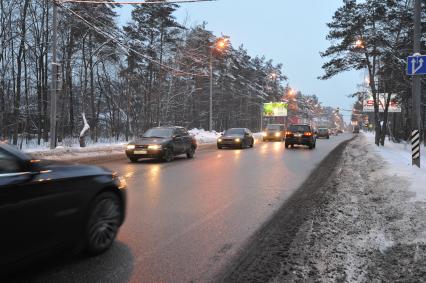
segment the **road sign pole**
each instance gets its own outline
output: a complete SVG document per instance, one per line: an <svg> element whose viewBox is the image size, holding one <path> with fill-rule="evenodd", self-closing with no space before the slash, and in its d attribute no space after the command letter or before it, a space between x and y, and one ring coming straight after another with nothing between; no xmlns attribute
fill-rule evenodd
<svg viewBox="0 0 426 283"><path fill-rule="evenodd" d="M420 152L420 121L421 117L420 114L420 110L421 84L421 77L414 73L413 76L412 99L412 103L413 107L412 112L412 133L411 137L412 147L412 162L413 166L421 167ZM415 0L414 3L414 54L420 54L421 50L420 44L421 36L421 0Z"/></svg>

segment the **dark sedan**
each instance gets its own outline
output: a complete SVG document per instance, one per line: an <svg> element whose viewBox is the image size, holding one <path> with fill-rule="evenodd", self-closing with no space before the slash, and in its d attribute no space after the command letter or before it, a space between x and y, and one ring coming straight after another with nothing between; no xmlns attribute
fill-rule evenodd
<svg viewBox="0 0 426 283"><path fill-rule="evenodd" d="M301 145L308 146L310 150L316 147L316 137L315 133L310 125L291 125L286 133L286 139L285 146L286 148L293 147L296 145Z"/></svg>
<svg viewBox="0 0 426 283"><path fill-rule="evenodd" d="M195 138L190 135L185 128L179 127L158 127L150 129L139 139L131 143L127 146L126 153L131 162L136 162L142 158L152 158L161 159L167 162L172 161L175 156L186 154L187 158L193 158L197 147Z"/></svg>
<svg viewBox="0 0 426 283"><path fill-rule="evenodd" d="M218 149L221 149L225 147L243 148L248 147L253 147L254 145L254 138L252 133L249 129L243 128L233 128L226 131L225 131L223 135L217 140L217 145Z"/></svg>
<svg viewBox="0 0 426 283"><path fill-rule="evenodd" d="M2 226L0 234L0 274L20 266L35 258L60 250L68 248L81 252L86 251L92 255L100 254L111 246L124 220L126 197L124 179L119 178L116 174L98 167L36 160L8 145L0 143L0 222Z"/></svg>

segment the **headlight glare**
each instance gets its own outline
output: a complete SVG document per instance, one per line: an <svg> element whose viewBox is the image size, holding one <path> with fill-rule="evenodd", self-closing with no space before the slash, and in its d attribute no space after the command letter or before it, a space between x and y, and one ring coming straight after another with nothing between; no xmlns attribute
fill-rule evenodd
<svg viewBox="0 0 426 283"><path fill-rule="evenodd" d="M148 149L153 150L161 150L162 148L162 146L160 145L150 145L149 144Z"/></svg>
<svg viewBox="0 0 426 283"><path fill-rule="evenodd" d="M237 142L241 142L241 139L240 138L236 138L235 141L235 142L239 143Z"/></svg>
<svg viewBox="0 0 426 283"><path fill-rule="evenodd" d="M131 144L127 145L127 150L134 150L135 149L135 145L129 145Z"/></svg>

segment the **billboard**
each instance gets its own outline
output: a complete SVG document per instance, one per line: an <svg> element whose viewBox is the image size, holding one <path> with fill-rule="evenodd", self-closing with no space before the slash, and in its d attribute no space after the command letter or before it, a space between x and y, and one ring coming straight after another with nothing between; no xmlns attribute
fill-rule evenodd
<svg viewBox="0 0 426 283"><path fill-rule="evenodd" d="M397 113L401 112L401 108L399 103L397 99L397 94L391 94L391 100L389 106L389 113ZM363 102L363 112L374 112L374 102L373 97L374 96L370 95ZM381 94L378 94L379 98L379 110L380 112L384 112L385 106L385 102L387 98L388 94L383 93L379 93Z"/></svg>
<svg viewBox="0 0 426 283"><path fill-rule="evenodd" d="M264 103L263 108L263 115L266 117L285 117L287 116L288 104L283 102L272 102L270 103Z"/></svg>

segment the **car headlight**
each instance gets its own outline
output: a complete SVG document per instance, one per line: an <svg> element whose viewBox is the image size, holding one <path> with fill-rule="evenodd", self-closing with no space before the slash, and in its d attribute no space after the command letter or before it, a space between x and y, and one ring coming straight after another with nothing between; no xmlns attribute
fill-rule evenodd
<svg viewBox="0 0 426 283"><path fill-rule="evenodd" d="M148 148L150 150L161 150L162 149L162 145L149 145Z"/></svg>
<svg viewBox="0 0 426 283"><path fill-rule="evenodd" d="M280 137L282 135L280 133L276 133L275 135L276 137Z"/></svg>
<svg viewBox="0 0 426 283"><path fill-rule="evenodd" d="M238 143L242 141L241 140L240 138L236 138L235 141L236 142Z"/></svg>
<svg viewBox="0 0 426 283"><path fill-rule="evenodd" d="M222 139L220 138L219 137L218 142L222 142Z"/></svg>
<svg viewBox="0 0 426 283"><path fill-rule="evenodd" d="M127 145L127 150L134 150L135 149L135 145L129 145L131 144Z"/></svg>
<svg viewBox="0 0 426 283"><path fill-rule="evenodd" d="M265 138L267 135L267 133L266 132L262 132L262 134Z"/></svg>

